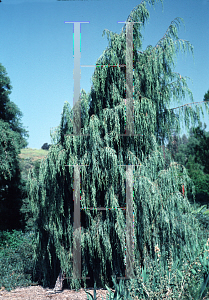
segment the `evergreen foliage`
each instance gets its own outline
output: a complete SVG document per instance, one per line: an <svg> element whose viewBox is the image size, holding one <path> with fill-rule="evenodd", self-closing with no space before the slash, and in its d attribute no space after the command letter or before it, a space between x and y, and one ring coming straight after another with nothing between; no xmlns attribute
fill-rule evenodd
<svg viewBox="0 0 209 300"><path fill-rule="evenodd" d="M34 220L32 212L31 212L29 200L27 196L27 188L25 187L25 190L24 197L22 197L22 205L20 210L22 214L24 217L24 226L26 231L30 231L33 230L34 224ZM39 174L39 173L41 161L42 160L38 159L34 161L32 159L26 158L28 159L21 159L21 177L24 182L25 182L25 185L27 184L28 176L29 173L31 168L33 168L35 174L38 178Z"/></svg>
<svg viewBox="0 0 209 300"><path fill-rule="evenodd" d="M27 286L32 284L33 264L33 251L34 253L33 244L33 232L28 232L24 234L22 231L12 230L11 232L5 231L0 231L0 287L8 290L9 291L16 288L20 286Z"/></svg>
<svg viewBox="0 0 209 300"><path fill-rule="evenodd" d="M15 135L15 139L18 145L19 145L19 149L25 148L27 146L27 142L26 140L28 137L28 133L21 123L22 113L19 109L16 104L11 101L10 102L9 96L11 93L12 88L9 77L8 78L6 70L0 63L0 120L4 121L5 122L9 125L9 127Z"/></svg>
<svg viewBox="0 0 209 300"><path fill-rule="evenodd" d="M195 149L195 160L196 162L201 164L204 168L203 172L204 171L207 174L209 174L209 132L208 132L205 131L206 127L207 127L205 123L204 129L200 128L202 127L202 124L201 124L196 128L194 130L194 134L195 138L197 138L199 142L196 146Z"/></svg>
<svg viewBox="0 0 209 300"><path fill-rule="evenodd" d="M197 128L190 128L190 134L188 140L185 135L181 138L176 135L173 136L173 141L168 144L167 147L172 155L173 159L180 164L184 165L188 171L189 177L194 181L196 195L195 193L196 202L203 204L208 203L209 197L209 175L208 164L209 166L208 157L208 147L209 143L208 138L209 133L205 131L206 127L206 123L204 126L204 129L202 129L202 123L200 122ZM189 192L189 199L191 195Z"/></svg>
<svg viewBox="0 0 209 300"><path fill-rule="evenodd" d="M21 179L18 154L20 153L21 148L24 148L27 144L26 138L28 137L28 133L23 127L21 121L22 114L16 105L10 101L9 96L11 92L11 87L10 82L5 69L0 63L0 221L0 230L9 230L22 227L20 210L21 204L21 198L24 197L24 184Z"/></svg>
<svg viewBox="0 0 209 300"><path fill-rule="evenodd" d="M80 98L82 135L73 135L73 122L78 116L78 102L73 109L65 102L60 125L53 137L53 143L46 158L41 162L39 177L35 175L34 170L30 173L28 185L30 203L35 222L36 248L36 262L42 267L43 285L54 285L61 267L67 277L72 277L73 267L72 257L73 247L73 216L74 211L73 190L73 180L81 177L81 231L82 277L91 276L91 281L82 281L92 287L95 281L97 286L112 285L111 275L125 276L125 235L126 225L129 221L121 208L126 207L126 189L132 185L130 172L127 177L124 165L133 165L134 191L133 203L134 209L134 256L138 267L144 267L147 258L152 260L156 259L156 246L161 250L162 268L166 265L166 261L172 257L174 261L194 256L194 243L198 248L203 245L206 238L197 219L191 213L192 209L187 197L187 190L192 187L192 183L184 166L174 162L168 151L163 147L165 139L171 136L174 127L178 133L182 114L188 128L191 119L192 123L199 119L199 108L193 109L184 105L177 116L168 106L172 98L180 101L189 91L184 77L173 71L175 54L179 50L192 50L191 44L178 38L177 31L181 19L174 19L164 36L155 47L150 46L144 51L138 51L141 46L141 28L147 21L149 13L146 7L147 2L154 5L156 1L143 1L130 14L128 21L143 22L134 26L134 118L135 136L119 136L125 132L126 119L125 90L125 67L96 67L93 77L93 85L89 95L82 90ZM96 64L125 64L126 41L125 36L125 26L120 35L107 31L110 44ZM71 288L81 288L81 279L68 280ZM95 211L100 207L112 208L105 211ZM80 172L74 173L75 165L80 165ZM181 191L183 184L185 189L185 195ZM96 208L91 212L90 207Z"/></svg>

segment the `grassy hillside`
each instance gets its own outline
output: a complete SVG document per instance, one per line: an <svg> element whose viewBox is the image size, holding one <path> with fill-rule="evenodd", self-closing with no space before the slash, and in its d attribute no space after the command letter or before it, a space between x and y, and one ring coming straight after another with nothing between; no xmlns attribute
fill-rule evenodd
<svg viewBox="0 0 209 300"><path fill-rule="evenodd" d="M46 156L48 152L48 150L25 148L26 149L22 149L20 155L19 153L20 160L20 164L21 176L26 185L27 184L28 176L30 170L33 169L37 177L39 174L39 170L41 162ZM32 215L30 211L30 207L27 196L27 192L25 190L25 195L23 201L23 206L22 204L21 212L25 215L24 218L26 222L26 227L31 230L33 227L33 219Z"/></svg>
<svg viewBox="0 0 209 300"><path fill-rule="evenodd" d="M28 159L28 158L32 160L33 161L41 160L42 159L47 155L48 151L46 150L38 149L26 148L21 150L21 154L19 155L21 159Z"/></svg>
<svg viewBox="0 0 209 300"><path fill-rule="evenodd" d="M26 149L22 149L20 155L19 153L21 170L22 178L27 181L29 170L33 168L38 172L41 161L45 158L48 152L48 150L36 149L28 148L24 148Z"/></svg>

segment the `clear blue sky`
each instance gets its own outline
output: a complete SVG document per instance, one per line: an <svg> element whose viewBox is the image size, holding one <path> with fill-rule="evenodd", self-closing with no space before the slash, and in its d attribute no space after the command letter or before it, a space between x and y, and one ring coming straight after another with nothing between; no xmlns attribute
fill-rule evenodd
<svg viewBox="0 0 209 300"><path fill-rule="evenodd" d="M10 98L20 109L23 113L22 122L29 132L28 147L40 149L44 142L51 143L50 129L59 125L64 102L67 101L73 106L73 24L65 24L64 21L89 21L90 23L81 25L81 65L93 65L108 45L106 36L102 37L103 30L108 29L114 32L120 33L123 25L116 22L125 21L132 10L142 0L111 0L67 1L45 0L3 0L0 4L0 26L1 30L0 45L0 62L6 69L13 88ZM175 71L181 73L181 75L190 77L189 86L193 93L195 101L202 101L204 95L209 88L209 0L164 0L164 10L160 3L155 6L155 10L150 6L150 19L143 32L144 39L143 50L150 44L154 46L163 36L172 20L177 17L182 17L185 22L186 30L183 25L179 32L179 37L190 41L194 47L194 61L192 55L179 55ZM81 78L80 87L84 88L86 92L90 91L93 68L81 68ZM209 119L204 109L205 115L204 121L207 125L206 131L209 131ZM188 103L189 99L181 103Z"/></svg>

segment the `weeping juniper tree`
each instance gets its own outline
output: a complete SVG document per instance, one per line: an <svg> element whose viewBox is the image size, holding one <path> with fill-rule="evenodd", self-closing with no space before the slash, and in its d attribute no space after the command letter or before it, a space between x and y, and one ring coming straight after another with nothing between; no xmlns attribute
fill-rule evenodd
<svg viewBox="0 0 209 300"><path fill-rule="evenodd" d="M179 109L179 115L169 108L169 104L172 99L181 100L187 93L192 97L186 83L186 79L174 71L174 61L176 53L179 49L192 50L190 43L179 39L177 34L180 19L174 19L164 36L155 47L149 46L145 51L141 51L141 30L150 15L145 4L148 2L154 5L155 0L142 1L131 13L126 21L141 22L134 25L133 34L134 47L133 51L134 85L134 124L135 136L123 136L126 127L126 73L124 67L96 67L93 75L91 92L87 95L84 90L80 94L82 135L73 135L73 119L78 115L77 104L71 109L69 104L65 103L60 125L53 137L54 141L45 160L42 162L38 179L32 171L29 180L29 197L35 221L36 245L36 266L42 273L45 285L54 283L61 268L69 278L73 276L73 226L74 204L73 193L74 165L80 165L80 177L81 233L82 277L91 277L90 281L77 279L69 279L70 288L81 287L82 282L92 287L95 281L97 286L112 285L111 275L125 277L126 213L122 208L126 207L126 189L132 184L130 172L126 175L126 165L133 165L134 194L133 199L134 221L134 259L142 267L147 256L154 258L157 245L166 261L171 252L174 259L181 258L187 253L187 257L192 256L192 245L200 243L199 234L199 225L191 213L191 207L187 197L187 190L192 184L184 167L172 161L171 156L161 147L166 138L170 137L173 128L178 131L180 127L179 116L184 117L187 128L191 119L193 123L199 119L199 107L196 111L191 108ZM120 35L108 31L109 45L97 62L97 65L124 65L126 61L126 24ZM114 208L111 210L89 210L98 207ZM182 194L182 183L185 187Z"/></svg>

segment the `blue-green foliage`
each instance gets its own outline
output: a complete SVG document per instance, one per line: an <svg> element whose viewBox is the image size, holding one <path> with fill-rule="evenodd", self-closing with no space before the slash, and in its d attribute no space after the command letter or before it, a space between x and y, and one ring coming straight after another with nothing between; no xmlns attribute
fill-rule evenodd
<svg viewBox="0 0 209 300"><path fill-rule="evenodd" d="M161 284L157 277L153 279L152 269L159 268L165 276L164 289L167 283L167 260L173 260L175 264L187 259L191 261L195 259L196 249L200 250L206 241L206 237L197 218L191 213L192 209L187 197L187 191L193 187L192 183L184 166L175 162L163 146L174 125L178 132L182 110L176 116L173 110L167 108L172 97L181 100L187 93L191 95L186 83L186 79L173 71L176 50L192 49L191 43L178 39L177 31L180 20L176 19L171 24L163 38L154 47L150 46L143 52L135 48L134 57L135 82L134 113L135 136L121 136L125 130L126 120L125 87L124 83L125 75L123 68L95 68L92 90L88 95L83 91L80 98L81 112L82 135L74 135L74 125L78 124L79 110L77 104L72 110L67 102L64 106L60 125L54 136L54 144L50 147L47 157L41 164L38 177L32 170L28 183L29 199L34 220L36 254L35 259L42 268L45 285L54 284L61 267L66 274L68 283L71 288L81 288L81 280L77 279L71 280L73 269L73 242L80 231L73 236L75 193L80 200L81 214L82 277L91 276L90 284L83 279L84 286L95 283L99 286L112 285L111 275L124 276L125 272L124 256L127 224L132 224L133 220L122 208L126 207L126 191L133 189L132 175L130 170L126 173L125 165L133 165L134 193L133 199L134 219L134 263L143 270L143 293L148 295L154 293L146 290L145 283L153 284L154 289ZM110 33L111 41L110 46L96 64L125 64L125 34L122 30L121 35ZM145 0L131 12L131 21L141 20L144 25L149 15ZM191 116L193 124L199 117L199 111L186 108L183 114L187 127ZM134 29L135 44L140 47L140 34L141 24ZM80 192L73 184L81 178ZM178 274L183 274L183 265L179 263ZM97 211L97 207L107 207L108 211ZM181 193L184 184L185 194ZM179 282L176 278L176 291ZM147 262L151 261L148 269Z"/></svg>

